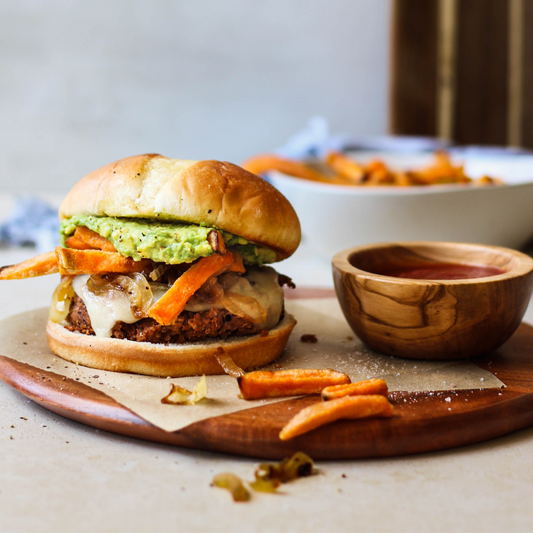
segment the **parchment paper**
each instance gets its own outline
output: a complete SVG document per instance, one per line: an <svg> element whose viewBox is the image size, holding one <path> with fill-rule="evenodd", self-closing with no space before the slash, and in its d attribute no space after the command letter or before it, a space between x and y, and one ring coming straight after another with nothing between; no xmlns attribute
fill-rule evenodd
<svg viewBox="0 0 533 533"><path fill-rule="evenodd" d="M376 354L363 346L346 323L336 299L311 299L286 302L287 311L293 314L298 321L284 354L267 368L331 368L345 372L355 381L376 377L385 378L391 391L429 391L471 389L502 388L504 384L490 373L469 362L434 362L403 359ZM246 401L238 398L239 390L235 379L228 376L207 376L208 398L193 406L161 404L160 400L169 393L171 382L192 390L199 377L166 379L97 370L70 363L53 354L48 348L45 331L48 309L39 309L11 317L0 322L0 353L43 370L48 370L79 381L105 393L144 419L166 431L175 431L201 420L284 399ZM314 344L300 342L302 334L315 334L319 341Z"/></svg>

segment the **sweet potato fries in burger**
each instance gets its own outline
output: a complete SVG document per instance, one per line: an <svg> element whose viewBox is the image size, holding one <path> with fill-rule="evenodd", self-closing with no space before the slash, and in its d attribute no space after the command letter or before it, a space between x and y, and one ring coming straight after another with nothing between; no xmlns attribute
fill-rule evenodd
<svg viewBox="0 0 533 533"><path fill-rule="evenodd" d="M160 376L178 376L224 373L213 355L224 351L244 370L266 364L280 355L295 324L295 319L284 311L282 284L293 283L266 265L289 257L300 244L300 225L292 206L277 190L258 176L227 162L174 160L155 154L146 154L121 160L97 170L80 180L69 193L59 209L61 245L54 251L0 270L0 279L17 279L60 272L61 281L53 296L47 328L48 343L53 352L67 360L95 368Z"/></svg>

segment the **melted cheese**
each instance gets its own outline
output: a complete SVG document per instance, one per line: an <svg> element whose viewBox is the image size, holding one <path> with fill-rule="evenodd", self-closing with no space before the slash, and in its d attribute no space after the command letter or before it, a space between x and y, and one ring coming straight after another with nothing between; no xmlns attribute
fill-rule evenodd
<svg viewBox="0 0 533 533"><path fill-rule="evenodd" d="M90 277L89 275L80 275L73 279L73 288L76 293L84 302L96 336L101 337L110 337L112 329L116 322L135 323L138 319L132 314L129 300L124 292L112 290L101 296L96 295L88 289L87 282ZM252 298L267 310L267 317L265 322L256 326L257 331L273 328L279 321L283 306L283 291L278 282L278 274L273 268L265 267L259 270L252 270L244 276L239 276L228 289L235 293ZM187 303L185 311L200 312L213 308L220 309L224 307L221 303L212 304L204 302ZM157 287L153 292L154 302L160 299L167 291Z"/></svg>
<svg viewBox="0 0 533 533"><path fill-rule="evenodd" d="M227 288L232 292L245 296L250 297L257 301L267 312L267 317L265 322L257 325L257 330L270 329L278 323L280 318L283 305L283 291L278 282L278 273L272 268L268 267L264 267L260 270L252 270L244 276L239 276L235 284Z"/></svg>
<svg viewBox="0 0 533 533"><path fill-rule="evenodd" d="M93 328L97 337L111 337L111 331L116 322L134 323L138 320L132 313L129 299L124 292L115 290L109 291L103 296L98 296L91 292L87 286L87 282L90 277L89 275L81 275L75 277L73 281L73 288L76 293L83 301L86 307Z"/></svg>

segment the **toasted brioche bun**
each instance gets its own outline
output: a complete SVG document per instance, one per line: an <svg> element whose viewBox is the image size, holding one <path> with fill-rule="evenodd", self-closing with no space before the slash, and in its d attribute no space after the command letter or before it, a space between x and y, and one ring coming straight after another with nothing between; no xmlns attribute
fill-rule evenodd
<svg viewBox="0 0 533 533"><path fill-rule="evenodd" d="M128 372L163 377L180 377L204 374L208 375L225 374L214 356L220 348L234 360L236 364L245 370L268 364L280 356L296 323L292 315L286 314L276 327L270 330L266 336L256 335L244 337L236 337L210 342L205 341L192 343L167 345L110 338L103 338L70 332L62 326L49 320L47 324L47 336L49 346L53 353L71 362L98 369L121 372Z"/></svg>
<svg viewBox="0 0 533 533"><path fill-rule="evenodd" d="M76 184L63 201L59 211L60 220L80 214L86 215L122 217L138 217L206 225L230 232L276 252L278 261L289 257L298 247L301 237L299 220L292 206L280 192L263 179L231 163L215 161L194 161L169 159L157 154L146 154L127 158L105 166L86 176Z"/></svg>

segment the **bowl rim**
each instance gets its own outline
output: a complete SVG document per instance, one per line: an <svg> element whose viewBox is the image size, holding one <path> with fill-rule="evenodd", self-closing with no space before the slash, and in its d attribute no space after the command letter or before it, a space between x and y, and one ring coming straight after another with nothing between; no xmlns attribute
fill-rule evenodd
<svg viewBox="0 0 533 533"><path fill-rule="evenodd" d="M439 241L387 241L357 246L345 249L335 254L332 259L332 270L338 269L342 273L365 279L377 280L406 285L457 285L500 282L502 280L525 276L533 272L533 258L522 252L505 247L474 243ZM356 253L374 249L388 248L392 246L410 247L421 246L436 246L446 248L473 247L501 252L511 256L518 261L509 271L503 273L485 277L448 280L433 280L402 278L373 273L357 268L350 263L350 258Z"/></svg>
<svg viewBox="0 0 533 533"><path fill-rule="evenodd" d="M437 184L429 186L415 185L405 186L407 187L381 185L367 186L362 187L360 186L324 183L296 177L288 175L278 171L271 171L266 174L269 181L276 187L276 181L283 183L288 183L294 187L314 190L320 193L336 193L366 196L366 195L387 196L399 196L440 194L453 192L458 193L468 191L483 191L506 190L520 188L527 188L533 186L533 175L530 181L525 181L518 183L505 183L497 185L484 186L465 183Z"/></svg>

